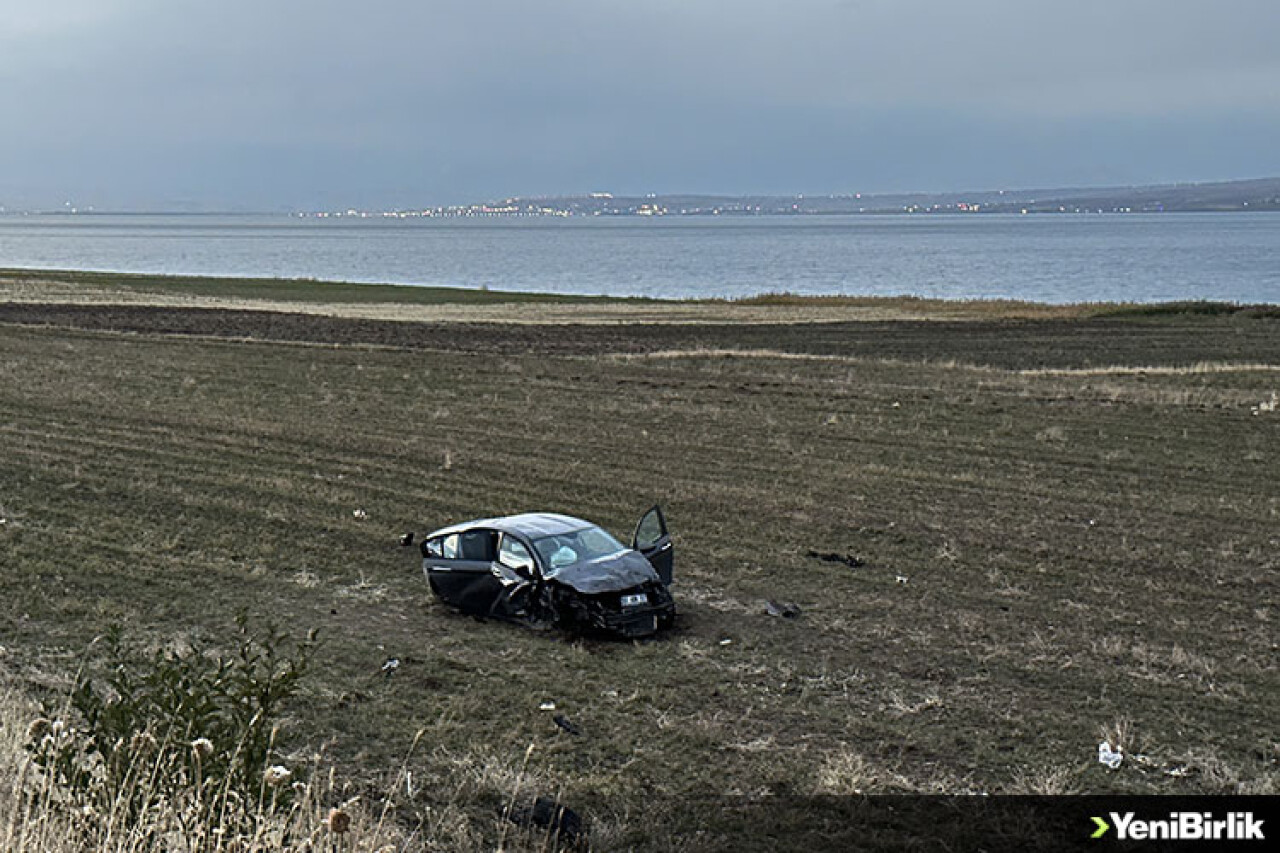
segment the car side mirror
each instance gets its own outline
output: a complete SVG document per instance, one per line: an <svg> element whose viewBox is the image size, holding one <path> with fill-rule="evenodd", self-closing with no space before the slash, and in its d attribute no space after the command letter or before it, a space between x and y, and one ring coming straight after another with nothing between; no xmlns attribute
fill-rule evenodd
<svg viewBox="0 0 1280 853"><path fill-rule="evenodd" d="M402 535L399 540L400 546L405 547L412 546L415 540L415 536L414 532L409 532Z"/></svg>

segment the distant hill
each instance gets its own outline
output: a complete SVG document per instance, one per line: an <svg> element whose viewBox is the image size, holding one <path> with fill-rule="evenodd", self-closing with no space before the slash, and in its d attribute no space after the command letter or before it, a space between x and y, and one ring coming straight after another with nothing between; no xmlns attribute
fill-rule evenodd
<svg viewBox="0 0 1280 853"><path fill-rule="evenodd" d="M1280 177L1238 181L1127 187L1065 188L1025 190L995 190L943 193L759 196L732 196L681 194L618 196L606 193L556 197L512 197L499 202L439 209L446 215L549 215L574 216L739 215L908 214L973 212L985 213L1179 212L1280 210Z"/></svg>

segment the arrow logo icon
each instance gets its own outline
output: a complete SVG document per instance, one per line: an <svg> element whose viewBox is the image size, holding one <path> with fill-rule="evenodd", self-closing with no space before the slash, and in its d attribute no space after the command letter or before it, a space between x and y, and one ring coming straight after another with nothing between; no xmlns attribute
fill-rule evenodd
<svg viewBox="0 0 1280 853"><path fill-rule="evenodd" d="M1096 826L1096 828L1090 838L1097 839L1101 837L1110 829L1110 825L1102 818L1093 815L1092 819Z"/></svg>

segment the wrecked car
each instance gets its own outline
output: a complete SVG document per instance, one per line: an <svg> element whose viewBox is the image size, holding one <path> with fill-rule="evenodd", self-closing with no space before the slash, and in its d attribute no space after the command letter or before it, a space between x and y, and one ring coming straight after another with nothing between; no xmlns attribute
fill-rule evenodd
<svg viewBox="0 0 1280 853"><path fill-rule="evenodd" d="M420 541L424 573L433 592L446 604L473 615L578 630L603 632L629 638L647 637L673 622L676 608L668 588L672 582L673 548L662 509L655 505L641 517L628 548L599 526L579 518L553 513L530 513L469 521L430 532ZM412 533L401 541L412 545Z"/></svg>

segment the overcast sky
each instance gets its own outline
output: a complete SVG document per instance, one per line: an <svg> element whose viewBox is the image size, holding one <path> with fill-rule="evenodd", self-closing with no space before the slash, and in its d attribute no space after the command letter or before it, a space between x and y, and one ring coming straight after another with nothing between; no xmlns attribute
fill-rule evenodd
<svg viewBox="0 0 1280 853"><path fill-rule="evenodd" d="M347 0L0 0L0 205L92 204L100 208L289 209L414 206L526 195L589 192L831 193L1144 183L1280 176L1280 2L1269 0Z"/></svg>

